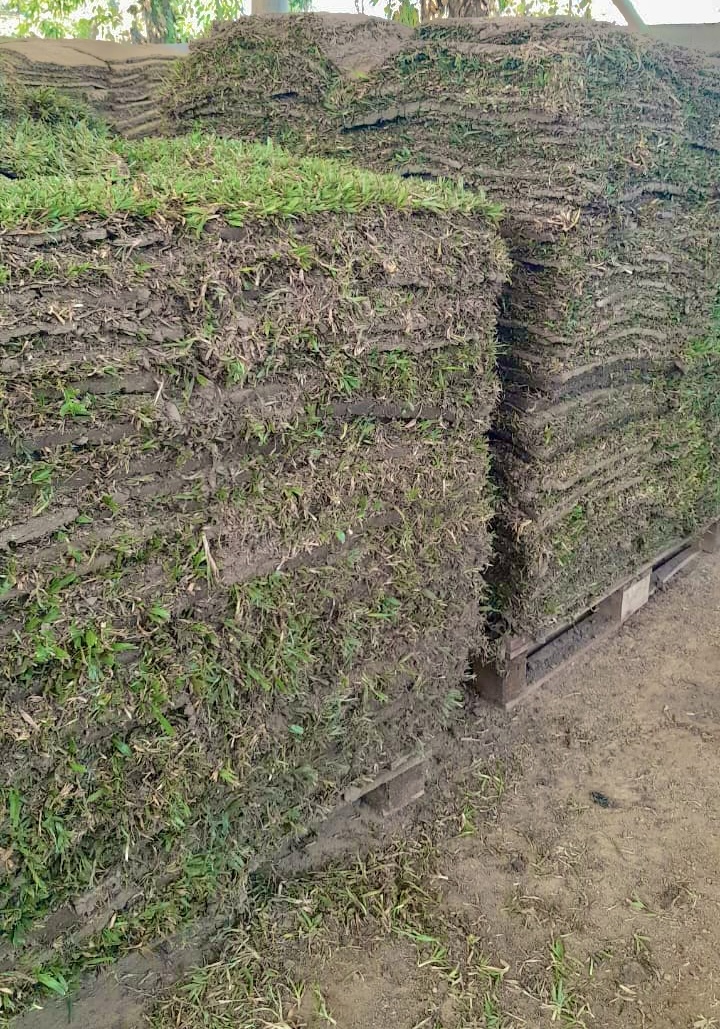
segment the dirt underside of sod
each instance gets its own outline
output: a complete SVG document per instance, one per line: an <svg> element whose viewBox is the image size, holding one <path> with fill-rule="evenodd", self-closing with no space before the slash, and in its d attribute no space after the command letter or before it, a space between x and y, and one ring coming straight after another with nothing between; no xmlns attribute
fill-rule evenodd
<svg viewBox="0 0 720 1029"><path fill-rule="evenodd" d="M270 131L301 152L332 152L369 167L422 178L457 177L503 205L503 229L515 262L502 311L500 361L504 390L495 423L495 464L504 504L497 521L495 597L499 628L537 635L582 612L593 599L652 557L698 530L720 510L718 466L718 350L719 216L717 174L720 83L717 66L693 52L674 49L605 25L558 19L438 22L410 31L359 18L344 22L315 15L296 19L249 19L218 27L215 36L197 44L177 68L166 93L171 118L181 127L200 122L228 135L261 139Z"/></svg>
<svg viewBox="0 0 720 1029"><path fill-rule="evenodd" d="M483 646L482 608L492 508L486 435L496 396L494 319L507 261L487 204L462 190L410 184L313 160L300 163L277 150L202 138L140 144L116 143L91 125L77 127L61 117L30 138L27 120L5 127L16 177L2 188L0 331L3 423L0 443L1 677L0 908L3 1011L21 1011L43 988L64 992L83 970L107 963L194 920L243 908L247 872L311 833L352 787L369 782L386 764L448 735L463 705L462 680L469 646ZM96 167L79 170L86 132L94 139Z"/></svg>
<svg viewBox="0 0 720 1029"><path fill-rule="evenodd" d="M160 44L138 46L101 40L18 38L0 40L0 75L25 90L37 90L46 94L51 90L60 91L66 96L87 104L117 131L129 137L161 134L166 128L157 103L157 94L169 69L187 47Z"/></svg>

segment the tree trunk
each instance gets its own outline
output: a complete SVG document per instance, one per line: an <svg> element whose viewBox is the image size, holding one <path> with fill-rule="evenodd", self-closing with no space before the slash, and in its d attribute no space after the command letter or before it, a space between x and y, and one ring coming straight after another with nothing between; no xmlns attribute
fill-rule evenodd
<svg viewBox="0 0 720 1029"><path fill-rule="evenodd" d="M426 21L444 17L457 18L478 18L489 17L496 13L494 0L421 0L421 21Z"/></svg>
<svg viewBox="0 0 720 1029"><path fill-rule="evenodd" d="M141 7L142 14L146 29L147 43L177 43L177 35L174 10L171 0L143 0Z"/></svg>
<svg viewBox="0 0 720 1029"><path fill-rule="evenodd" d="M643 31L646 26L637 11L632 0L613 0L614 5L630 27L638 31Z"/></svg>
<svg viewBox="0 0 720 1029"><path fill-rule="evenodd" d="M251 12L253 15L266 14L273 14L288 13L290 9L289 0L251 0Z"/></svg>

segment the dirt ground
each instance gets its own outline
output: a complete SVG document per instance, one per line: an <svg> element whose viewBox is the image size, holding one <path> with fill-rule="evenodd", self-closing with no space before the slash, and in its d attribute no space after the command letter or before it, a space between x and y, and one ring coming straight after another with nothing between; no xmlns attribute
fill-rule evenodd
<svg viewBox="0 0 720 1029"><path fill-rule="evenodd" d="M604 1027L720 1027L720 795L720 556L709 557L638 614L619 636L506 721L513 742L503 763L502 797L474 833L445 840L436 851L433 924L445 928L433 936L445 943L473 930L483 959L460 956L461 991L453 988L452 961L443 963L396 932L351 938L297 968L298 977L315 982L310 1026L335 1024L342 1029L413 1029L458 1026L598 1025ZM474 963L485 985L468 998ZM486 765L492 758L480 730L477 743ZM496 738L499 724L487 729Z"/></svg>

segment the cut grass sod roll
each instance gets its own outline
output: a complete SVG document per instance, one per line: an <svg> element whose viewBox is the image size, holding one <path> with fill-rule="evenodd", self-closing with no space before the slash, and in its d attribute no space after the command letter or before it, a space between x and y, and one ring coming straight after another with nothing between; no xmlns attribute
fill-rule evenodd
<svg viewBox="0 0 720 1029"><path fill-rule="evenodd" d="M539 637L582 613L592 601L661 552L697 532L720 512L717 313L720 288L720 194L718 182L720 71L705 55L660 44L608 25L561 19L439 20L412 32L366 20L343 24L315 15L300 20L246 19L220 27L176 69L167 101L179 128L197 121L229 135L257 138L264 116L301 151L333 152L367 167L417 178L452 177L484 190L504 207L502 227L515 261L500 320L502 397L494 427L494 461L501 494L493 584L496 631ZM292 56L300 38L305 42L305 64Z"/></svg>
<svg viewBox="0 0 720 1029"><path fill-rule="evenodd" d="M449 731L463 704L460 689L468 648L485 646L482 616L493 500L488 478L487 430L496 396L495 305L507 263L490 204L456 185L407 182L314 159L300 161L276 149L195 135L171 141L120 144L98 129L93 151L78 152L68 122L38 129L33 146L23 118L4 129L16 178L0 184L0 393L2 404L0 519L0 976L0 1007L9 1017L48 990L71 992L78 976L202 917L231 918L243 906L248 871L311 832L354 786L365 784L388 762Z"/></svg>

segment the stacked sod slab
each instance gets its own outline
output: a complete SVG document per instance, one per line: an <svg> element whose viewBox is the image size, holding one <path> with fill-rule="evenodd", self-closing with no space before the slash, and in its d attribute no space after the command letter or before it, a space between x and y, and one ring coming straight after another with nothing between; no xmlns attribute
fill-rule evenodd
<svg viewBox="0 0 720 1029"><path fill-rule="evenodd" d="M271 138L299 151L338 150L337 136L341 123L336 96L345 83L350 91L356 82L375 79L376 74L402 54L415 37L412 29L401 24L361 15L305 14L292 17L264 16L217 23L210 37L191 43L189 57L176 64L168 74L161 91L162 105L172 126L189 128L200 122L222 135L262 141ZM354 148L348 147L348 158L354 159Z"/></svg>
<svg viewBox="0 0 720 1029"><path fill-rule="evenodd" d="M487 427L496 396L494 339L497 295L506 270L505 252L486 202L457 188L402 182L318 160L298 161L273 148L192 138L120 144L97 132L93 173L72 143L73 125L36 125L35 144L25 145L27 125L5 126L5 144L15 139L13 178L0 186L0 365L2 408L0 523L0 754L0 965L5 1009L21 1008L38 984L54 989L81 967L94 967L213 908L230 917L248 871L309 831L354 787L368 782L389 762L435 739L457 708L469 641L482 646L483 571L490 553Z"/></svg>
<svg viewBox="0 0 720 1029"><path fill-rule="evenodd" d="M157 96L169 68L182 54L184 47L158 44L141 46L97 40L33 39L0 39L0 73L28 91L56 90L68 97L82 101L117 131L130 138L161 133L165 127L159 111Z"/></svg>
<svg viewBox="0 0 720 1029"><path fill-rule="evenodd" d="M218 28L178 69L168 96L177 125L199 120L223 133L252 138L263 132L261 117L295 147L340 153L361 165L422 177L452 176L484 189L504 206L503 226L515 263L501 318L503 396L495 422L495 467L504 501L498 520L494 579L499 628L538 638L583 612L594 599L715 517L720 507L720 473L718 463L718 357L720 74L702 55L663 46L606 25L551 19L432 23L400 40L396 26L388 30L388 58L378 62L380 26L353 22L341 32L336 23L314 16L299 21L252 20ZM361 55L358 40L370 41Z"/></svg>

